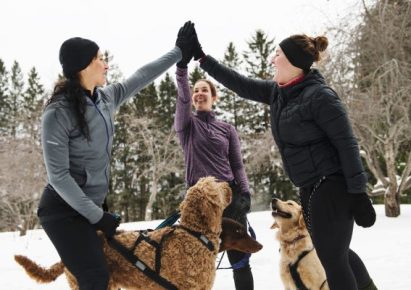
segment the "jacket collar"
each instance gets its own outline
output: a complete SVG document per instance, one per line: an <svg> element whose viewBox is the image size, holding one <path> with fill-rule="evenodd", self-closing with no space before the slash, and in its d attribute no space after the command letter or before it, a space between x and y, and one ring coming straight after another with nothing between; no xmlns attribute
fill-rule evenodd
<svg viewBox="0 0 411 290"><path fill-rule="evenodd" d="M88 105L92 105L97 104L95 105L99 104L101 98L97 91L97 88L95 88L92 94L90 90L83 89L84 93L84 94L86 97L86 101Z"/></svg>
<svg viewBox="0 0 411 290"><path fill-rule="evenodd" d="M312 69L304 76L303 80L292 85L283 87L278 86L279 93L287 100L289 100L299 96L302 91L308 86L310 86L316 84L325 84L325 82L324 78L321 74L317 69Z"/></svg>
<svg viewBox="0 0 411 290"><path fill-rule="evenodd" d="M215 119L215 113L212 111L196 111L195 115L201 120L205 122L210 123L214 121Z"/></svg>

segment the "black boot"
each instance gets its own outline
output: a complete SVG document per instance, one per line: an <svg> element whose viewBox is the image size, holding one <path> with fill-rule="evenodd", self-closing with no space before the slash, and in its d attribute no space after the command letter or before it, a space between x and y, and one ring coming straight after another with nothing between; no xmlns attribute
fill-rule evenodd
<svg viewBox="0 0 411 290"><path fill-rule="evenodd" d="M254 289L254 285L253 278L250 266L246 265L247 266L238 269L234 269L233 272L235 286L236 290L252 290Z"/></svg>
<svg viewBox="0 0 411 290"><path fill-rule="evenodd" d="M365 287L360 289L361 290L378 290L376 286L375 285L372 280L371 280L369 284Z"/></svg>

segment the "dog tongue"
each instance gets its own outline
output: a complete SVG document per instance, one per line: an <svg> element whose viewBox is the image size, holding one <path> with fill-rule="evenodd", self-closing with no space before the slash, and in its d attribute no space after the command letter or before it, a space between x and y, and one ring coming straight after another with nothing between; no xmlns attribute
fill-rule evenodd
<svg viewBox="0 0 411 290"><path fill-rule="evenodd" d="M285 218L291 218L291 214L284 212L281 211L277 209L273 209L272 212L272 216L274 217L279 216Z"/></svg>

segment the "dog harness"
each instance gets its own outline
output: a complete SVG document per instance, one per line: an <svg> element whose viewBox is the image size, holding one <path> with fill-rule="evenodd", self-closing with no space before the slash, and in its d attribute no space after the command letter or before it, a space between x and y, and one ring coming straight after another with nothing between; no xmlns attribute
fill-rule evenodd
<svg viewBox="0 0 411 290"><path fill-rule="evenodd" d="M155 281L160 285L166 289L175 290L179 290L176 286L166 279L160 275L161 261L161 255L164 241L174 232L176 228L180 228L184 230L193 236L201 242L208 249L212 252L215 248L213 244L206 236L199 232L194 231L180 225L176 225L171 227L170 231L163 235L159 243L149 238L148 233L153 230L149 230L139 231L139 236L135 242L133 247L130 250L114 238L108 240L108 244L119 253L134 266L144 274L151 279ZM143 240L155 248L155 268L154 270L149 267L133 253L137 247Z"/></svg>
<svg viewBox="0 0 411 290"><path fill-rule="evenodd" d="M297 270L299 262L307 255L312 251L315 249L313 247L312 249L307 251L303 251L298 257L297 261L295 263L291 264L291 263L288 265L290 273L295 284L297 290L309 290L304 284ZM320 287L321 290L323 286L324 286L327 280L324 280Z"/></svg>

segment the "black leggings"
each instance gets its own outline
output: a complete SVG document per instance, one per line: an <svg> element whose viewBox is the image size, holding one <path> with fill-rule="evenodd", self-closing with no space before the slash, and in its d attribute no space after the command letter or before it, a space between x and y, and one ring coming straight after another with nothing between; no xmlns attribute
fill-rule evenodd
<svg viewBox="0 0 411 290"><path fill-rule="evenodd" d="M107 290L109 279L109 272L102 248L102 240L98 237L94 228L84 217L78 215L76 216L68 217L57 220L42 222L42 226L56 249L60 257L64 264L77 280L80 290Z"/></svg>
<svg viewBox="0 0 411 290"><path fill-rule="evenodd" d="M227 254L229 261L232 266L240 262L240 266L233 268L233 273L236 290L254 290L254 285L253 278L248 258L245 259L247 254L245 253L234 250L228 250ZM238 207L239 204L238 199L240 198L238 190L235 185L231 185L232 191L233 192L232 201L223 213L224 218L225 217L231 218L237 221L247 228L247 222L246 213L241 212Z"/></svg>
<svg viewBox="0 0 411 290"><path fill-rule="evenodd" d="M371 279L364 264L357 254L349 248L353 231L353 218L350 212L349 201L344 178L342 175L331 175L321 182L318 188L313 191L314 187L305 187L300 189L300 198L304 213L304 218L311 235L311 237L319 258L325 270L330 288L332 290L355 290L360 289L366 286L370 283Z"/></svg>

